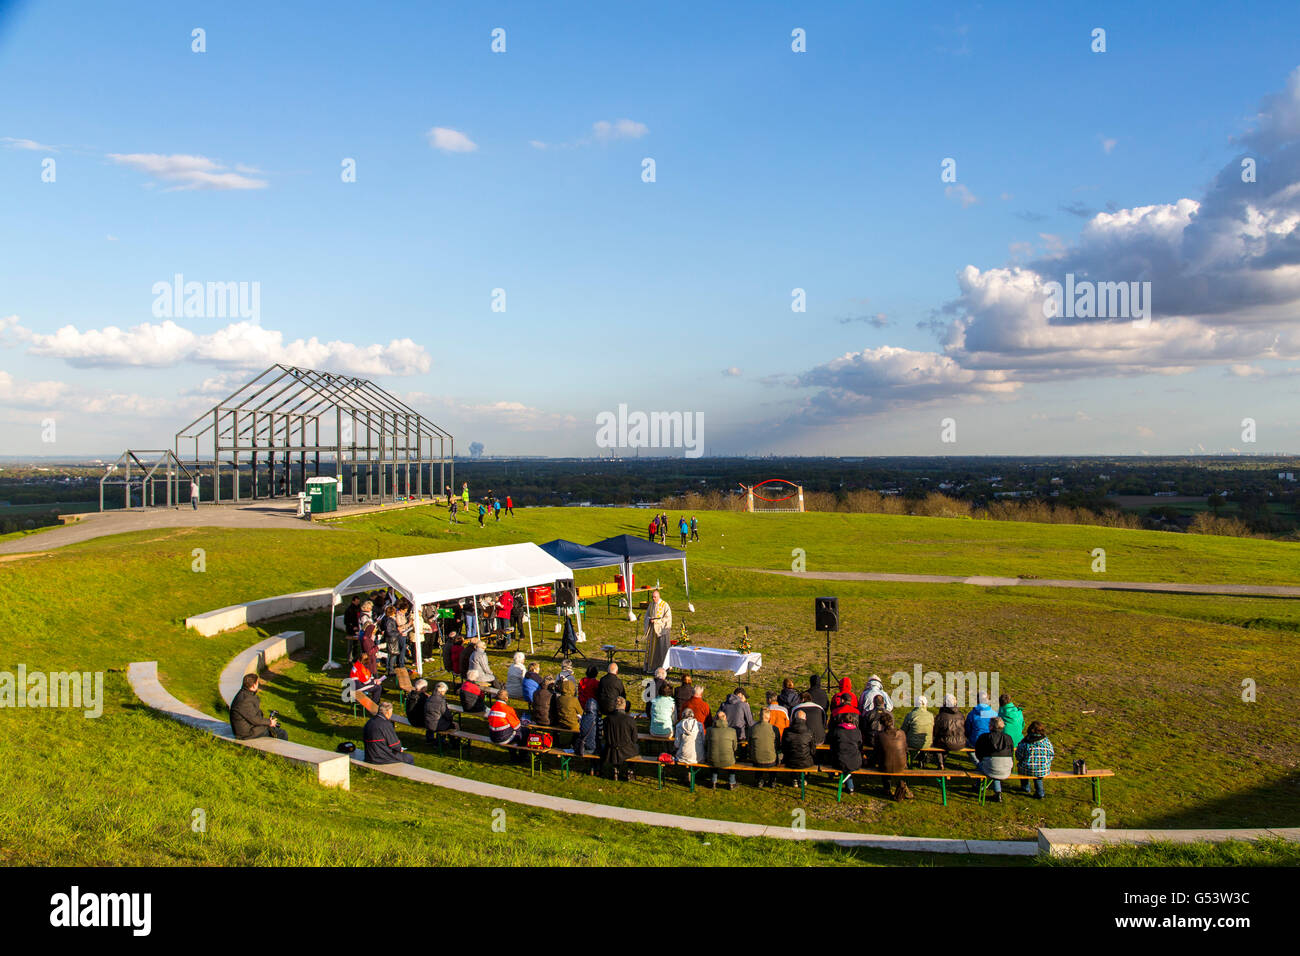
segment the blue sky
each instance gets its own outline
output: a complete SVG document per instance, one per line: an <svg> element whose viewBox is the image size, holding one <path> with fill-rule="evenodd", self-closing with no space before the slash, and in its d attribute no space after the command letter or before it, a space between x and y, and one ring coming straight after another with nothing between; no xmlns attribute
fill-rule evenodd
<svg viewBox="0 0 1300 956"><path fill-rule="evenodd" d="M1294 5L1257 5L1250 16L1211 4L1093 5L1085 14L1027 5L701 5L128 3L0 3L0 444L11 454L101 454L159 445L197 413L275 360L300 360L376 379L488 454L595 454L595 414L618 407L703 413L706 453L956 454L1169 453L1300 449L1295 214L1300 103ZM1154 322L1140 334L1117 322L1065 327L1028 321L1038 288L1067 270L1102 281L1152 281ZM189 281L259 283L261 328L232 329L228 317L157 318L152 287L180 272ZM1269 172L1247 191L1214 185L1247 154ZM1257 419L1258 444L1242 445L1241 418ZM940 420L956 420L958 442L940 443ZM956 184L941 181L941 161L956 159ZM791 312L792 289L806 290L807 312ZM791 51L792 29L806 30L807 52ZM356 183L340 180L343 159L356 160ZM40 439L48 418L58 424L55 447ZM1095 27L1106 30L1106 52L1090 50ZM206 53L192 52L192 29L205 30ZM490 50L496 27L506 30L506 53ZM642 182L643 158L655 160L655 182ZM490 309L496 288L506 290L506 311Z"/></svg>

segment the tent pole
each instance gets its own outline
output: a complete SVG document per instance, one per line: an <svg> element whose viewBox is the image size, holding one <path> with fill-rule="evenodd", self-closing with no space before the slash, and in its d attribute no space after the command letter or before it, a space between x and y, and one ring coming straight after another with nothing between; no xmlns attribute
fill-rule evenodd
<svg viewBox="0 0 1300 956"><path fill-rule="evenodd" d="M523 589L530 644L530 655L534 654L533 634L533 630L531 618L531 610L528 593L528 587L525 586Z"/></svg>
<svg viewBox="0 0 1300 956"><path fill-rule="evenodd" d="M334 634L335 626L334 621L335 615L334 610L337 603L337 595L332 593L328 619L327 623L329 636L329 649L327 655L327 660L321 669L324 671L334 669L340 666L332 657Z"/></svg>
<svg viewBox="0 0 1300 956"><path fill-rule="evenodd" d="M689 611L694 612L693 604L690 602L689 591L689 582L687 572L687 566L686 557L683 555L683 572L685 593L687 600L687 606Z"/></svg>
<svg viewBox="0 0 1300 956"><path fill-rule="evenodd" d="M423 635L423 622L422 613L423 605L413 605L414 609L413 622L417 664L417 676L422 677L422 671L423 657L422 653Z"/></svg>

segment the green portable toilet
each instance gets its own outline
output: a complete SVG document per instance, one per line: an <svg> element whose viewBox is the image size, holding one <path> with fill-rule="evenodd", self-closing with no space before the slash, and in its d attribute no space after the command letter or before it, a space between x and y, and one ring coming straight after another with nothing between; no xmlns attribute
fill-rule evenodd
<svg viewBox="0 0 1300 956"><path fill-rule="evenodd" d="M310 514L318 514L337 511L338 503L338 486L335 478L323 477L314 477L305 482Z"/></svg>

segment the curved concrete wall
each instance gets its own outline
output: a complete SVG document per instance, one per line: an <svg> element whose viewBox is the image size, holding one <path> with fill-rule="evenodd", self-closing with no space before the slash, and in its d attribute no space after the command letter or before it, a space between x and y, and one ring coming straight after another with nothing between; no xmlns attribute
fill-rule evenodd
<svg viewBox="0 0 1300 956"><path fill-rule="evenodd" d="M211 636L221 632L271 618L309 611L329 609L333 589L324 588L266 598L205 612L185 619L185 627L194 629L203 636Z"/></svg>

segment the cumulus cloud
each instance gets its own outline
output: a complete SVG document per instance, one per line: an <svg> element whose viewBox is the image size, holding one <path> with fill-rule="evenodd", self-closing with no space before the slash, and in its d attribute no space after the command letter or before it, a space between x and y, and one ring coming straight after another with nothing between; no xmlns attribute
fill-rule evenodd
<svg viewBox="0 0 1300 956"><path fill-rule="evenodd" d="M478 149L477 144L470 139L465 133L449 128L435 126L425 134L432 148L445 152L456 153L472 152Z"/></svg>
<svg viewBox="0 0 1300 956"><path fill-rule="evenodd" d="M248 170L248 167L238 167L236 171L230 171L224 164L200 155L143 153L127 154L110 153L107 157L111 162L146 173L154 180L168 185L168 190L244 190L265 188L268 184L265 180L255 178L238 170Z"/></svg>
<svg viewBox="0 0 1300 956"><path fill-rule="evenodd" d="M279 363L365 376L408 375L426 372L431 366L429 352L409 338L395 339L387 344L360 345L336 340L324 343L315 337L285 341L284 333L249 322L236 322L206 334L197 333L168 319L159 323L144 323L125 329L114 326L82 331L69 324L50 334L32 332L17 325L12 326L33 356L63 359L75 367L169 367L185 362L243 368L257 368Z"/></svg>
<svg viewBox="0 0 1300 956"><path fill-rule="evenodd" d="M446 396L414 391L400 395L401 400L414 408L431 410L443 419L443 424L450 426L459 422L505 426L517 431L536 432L576 428L580 420L572 414L552 412L519 402L504 400L486 403L468 403ZM583 419L584 424L590 419Z"/></svg>
<svg viewBox="0 0 1300 956"><path fill-rule="evenodd" d="M883 346L845 354L799 375L798 385L821 388L805 411L821 417L842 418L888 410L903 405L924 404L956 398L975 400L1006 397L1020 386L1001 371L966 369L946 355L889 346Z"/></svg>

